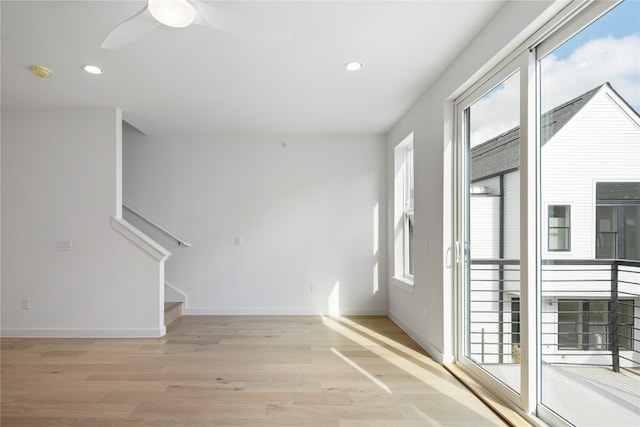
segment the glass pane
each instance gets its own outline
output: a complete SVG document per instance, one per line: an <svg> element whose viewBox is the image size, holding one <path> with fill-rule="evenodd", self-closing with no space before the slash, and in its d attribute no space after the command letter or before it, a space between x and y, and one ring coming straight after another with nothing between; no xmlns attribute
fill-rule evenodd
<svg viewBox="0 0 640 427"><path fill-rule="evenodd" d="M612 206L598 206L596 213L596 226L598 232L617 232L618 228L617 221L617 209Z"/></svg>
<svg viewBox="0 0 640 427"><path fill-rule="evenodd" d="M612 341L608 335L609 305L608 301L591 301L586 303L588 310L586 314L588 320L587 323L587 330L585 334L587 345L588 350L606 350L608 347L608 343Z"/></svg>
<svg viewBox="0 0 640 427"><path fill-rule="evenodd" d="M581 326L581 310L578 301L561 301L558 302L558 347L561 349L577 349L581 347L580 338L582 329Z"/></svg>
<svg viewBox="0 0 640 427"><path fill-rule="evenodd" d="M596 259L617 259L618 236L618 209L613 206L598 206L596 209L596 240L595 244L596 248Z"/></svg>
<svg viewBox="0 0 640 427"><path fill-rule="evenodd" d="M616 254L617 240L617 233L597 233L596 259L613 259L617 258Z"/></svg>
<svg viewBox="0 0 640 427"><path fill-rule="evenodd" d="M549 251L565 251L569 250L569 228L551 228L549 231Z"/></svg>
<svg viewBox="0 0 640 427"><path fill-rule="evenodd" d="M520 142L519 112L520 74L516 72L491 90L467 109L468 190L467 209L467 236L469 261L467 265L466 296L466 331L465 356L516 392L520 392L520 306L519 237L520 229L519 184Z"/></svg>
<svg viewBox="0 0 640 427"><path fill-rule="evenodd" d="M406 158L406 192L405 199L408 206L408 209L413 210L414 208L414 155L413 146L411 146L407 149Z"/></svg>
<svg viewBox="0 0 640 427"><path fill-rule="evenodd" d="M549 227L568 227L570 215L569 214L569 206L549 206Z"/></svg>
<svg viewBox="0 0 640 427"><path fill-rule="evenodd" d="M518 345L514 347L514 355L520 351L519 345L521 341L520 340L520 298L512 297L511 316L511 323L512 343ZM517 355L519 360L519 354L518 355Z"/></svg>
<svg viewBox="0 0 640 427"><path fill-rule="evenodd" d="M414 274L414 214L412 213L407 215L406 229L407 231L407 271L409 275L413 276Z"/></svg>
<svg viewBox="0 0 640 427"><path fill-rule="evenodd" d="M632 260L636 260L640 261L640 206L627 206L625 209L625 259Z"/></svg>
<svg viewBox="0 0 640 427"><path fill-rule="evenodd" d="M619 301L619 309L618 314L619 318L618 333L619 337L618 338L619 347L623 350L628 351L633 351L634 347L634 301L632 300L627 299Z"/></svg>
<svg viewBox="0 0 640 427"><path fill-rule="evenodd" d="M638 259L640 244L638 235L640 188L640 129L638 125L640 100L640 2L626 0L617 6L540 60L540 206L549 206L547 212L541 211L542 220L547 219L548 251L541 250L540 295L541 319L539 362L541 404L572 425L637 426L640 387L640 341L632 339L638 334L637 305L640 294L640 263L626 262L620 266L614 259L634 257ZM571 251L552 251L570 243L566 230L570 230ZM570 219L560 208L571 205ZM623 350L617 351L612 344L616 339ZM635 309L636 319L630 321Z"/></svg>
<svg viewBox="0 0 640 427"><path fill-rule="evenodd" d="M636 182L602 182L596 184L596 199L599 201L623 201L636 200L640 201L640 183Z"/></svg>

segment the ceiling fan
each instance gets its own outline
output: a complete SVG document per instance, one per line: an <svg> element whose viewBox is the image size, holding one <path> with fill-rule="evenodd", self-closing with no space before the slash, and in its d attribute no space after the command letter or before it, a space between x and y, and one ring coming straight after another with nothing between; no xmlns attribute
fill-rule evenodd
<svg viewBox="0 0 640 427"><path fill-rule="evenodd" d="M281 46L287 41L289 33L270 24L242 16L226 10L206 4L202 1L196 0L148 0L144 8L139 12L121 23L112 30L103 41L101 47L112 50L116 50L142 37L161 25L176 28L185 28L192 24L205 25L227 33L254 41L267 44Z"/></svg>

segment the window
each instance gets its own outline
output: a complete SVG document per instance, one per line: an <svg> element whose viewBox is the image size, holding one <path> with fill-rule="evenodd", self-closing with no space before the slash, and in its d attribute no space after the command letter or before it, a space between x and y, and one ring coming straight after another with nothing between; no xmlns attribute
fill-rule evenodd
<svg viewBox="0 0 640 427"><path fill-rule="evenodd" d="M395 269L394 276L412 284L414 272L414 163L413 134L409 134L395 149L394 154L395 161L394 206L394 214L396 227L395 240Z"/></svg>
<svg viewBox="0 0 640 427"><path fill-rule="evenodd" d="M618 211L615 207L609 206L598 206L596 209L596 258L601 259L616 259L618 255Z"/></svg>
<svg viewBox="0 0 640 427"><path fill-rule="evenodd" d="M414 272L414 183L413 160L413 144L405 149L405 162L404 209L404 273L405 277L413 278Z"/></svg>
<svg viewBox="0 0 640 427"><path fill-rule="evenodd" d="M558 300L558 348L562 350L576 349L585 351L592 350L610 350L612 341L611 333L612 327L610 319L611 302L602 300ZM634 300L618 300L617 318L618 322L618 345L620 349L633 349L632 341Z"/></svg>
<svg viewBox="0 0 640 427"><path fill-rule="evenodd" d="M571 224L570 226L571 208L569 205L550 205L548 208L548 251L570 251L571 243Z"/></svg>
<svg viewBox="0 0 640 427"><path fill-rule="evenodd" d="M596 188L596 259L617 259L640 260L640 182L598 182Z"/></svg>

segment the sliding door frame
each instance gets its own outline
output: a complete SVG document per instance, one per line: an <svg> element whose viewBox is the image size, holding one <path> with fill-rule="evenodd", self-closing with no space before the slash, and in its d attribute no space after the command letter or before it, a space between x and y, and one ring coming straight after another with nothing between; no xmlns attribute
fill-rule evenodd
<svg viewBox="0 0 640 427"><path fill-rule="evenodd" d="M540 270L540 176L539 138L540 96L540 59L616 5L621 0L587 1L576 0L568 4L546 23L541 25L524 43L510 53L490 71L471 85L454 100L453 141L452 210L454 214L452 243L454 263L453 273L455 306L454 327L454 349L456 362L478 380L505 399L515 409L523 415L533 418L540 416L553 425L567 425L563 419L541 404L539 361L541 360L539 340L540 322L539 274ZM465 220L468 196L468 171L466 167L465 120L465 110L490 90L518 70L520 71L520 274L521 300L521 371L520 394L514 391L486 372L465 356L465 341L467 314L465 310L466 253L465 242L469 231Z"/></svg>
<svg viewBox="0 0 640 427"><path fill-rule="evenodd" d="M456 205L458 209L456 219L456 269L458 302L457 306L456 361L469 371L477 378L513 404L528 413L533 411L532 404L535 400L537 381L529 381L529 378L535 378L535 371L531 377L530 370L535 368L534 358L524 356L537 349L535 330L521 329L522 359L520 373L520 393L516 392L481 368L465 355L468 317L466 296L468 253L467 246L469 230L466 218L468 210L469 190L467 138L468 119L467 112L471 105L481 98L488 92L516 73L520 72L519 95L520 149L521 153L520 176L520 189L536 188L536 172L532 181L528 172L531 168L530 161L536 166L535 132L532 139L528 132L537 128L528 124L530 99L536 99L528 93L536 88L530 84L531 66L536 64L531 51L524 51L503 66L457 100L456 105L456 187ZM535 259L536 252L528 247L531 240L537 249L536 226L535 222L536 196L528 191L520 190L520 258ZM532 315L535 320L535 298L536 268L521 267L520 276L521 304L521 325L530 325L527 319Z"/></svg>

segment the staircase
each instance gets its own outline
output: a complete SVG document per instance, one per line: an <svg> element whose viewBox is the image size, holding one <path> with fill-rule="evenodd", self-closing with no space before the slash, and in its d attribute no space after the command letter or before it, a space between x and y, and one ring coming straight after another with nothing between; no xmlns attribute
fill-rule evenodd
<svg viewBox="0 0 640 427"><path fill-rule="evenodd" d="M135 227L140 226L140 230L154 230L158 231L174 240L179 247L191 248L191 243L177 236L143 214L123 203L123 221L119 222L120 227L115 229L125 228L138 237L137 240L150 241L164 257L161 261L163 261L172 254L155 242L152 237L154 233L146 234ZM164 306L164 326L166 327L183 315L183 301L165 301ZM185 302L187 296L180 290L165 282L164 284L165 298L174 299L181 299ZM143 239L139 235L145 236Z"/></svg>
<svg viewBox="0 0 640 427"><path fill-rule="evenodd" d="M164 311L164 325L167 326L182 316L182 312L183 302L165 302Z"/></svg>

